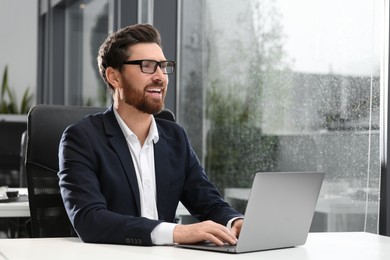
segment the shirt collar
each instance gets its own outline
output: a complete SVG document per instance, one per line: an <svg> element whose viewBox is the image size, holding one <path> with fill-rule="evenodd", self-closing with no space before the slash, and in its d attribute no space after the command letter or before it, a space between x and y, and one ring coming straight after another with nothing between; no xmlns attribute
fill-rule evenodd
<svg viewBox="0 0 390 260"><path fill-rule="evenodd" d="M120 116L114 107L113 111L115 116L124 135L127 140L128 138L133 141L137 140L138 142L138 138L126 124ZM157 143L159 139L159 136L156 123L153 115L152 117L152 121L150 126L148 135L145 141L145 143L149 144L153 141L155 143Z"/></svg>

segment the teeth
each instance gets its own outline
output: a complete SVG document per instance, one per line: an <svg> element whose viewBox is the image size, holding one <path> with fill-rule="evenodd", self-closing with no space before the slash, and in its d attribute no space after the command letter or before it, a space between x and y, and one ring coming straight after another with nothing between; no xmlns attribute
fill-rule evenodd
<svg viewBox="0 0 390 260"><path fill-rule="evenodd" d="M161 89L148 89L149 92L155 92L160 93L161 91Z"/></svg>

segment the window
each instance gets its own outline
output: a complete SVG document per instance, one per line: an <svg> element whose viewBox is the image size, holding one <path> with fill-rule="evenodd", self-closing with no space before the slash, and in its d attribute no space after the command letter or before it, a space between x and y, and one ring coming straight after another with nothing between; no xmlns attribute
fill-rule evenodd
<svg viewBox="0 0 390 260"><path fill-rule="evenodd" d="M74 105L101 106L105 106L107 98L106 87L99 73L96 60L99 47L108 34L108 0L83 1L77 1L73 4L67 7L65 13L65 104Z"/></svg>
<svg viewBox="0 0 390 260"><path fill-rule="evenodd" d="M245 207L245 198L254 173L258 171L324 171L326 174L312 226L312 231L359 231L378 232L379 191L380 175L379 144L380 61L381 35L384 18L382 13L383 1L375 0L318 1L306 0L253 0L249 1L219 0L189 1L182 1L180 65L179 121L187 130L194 148L202 161L210 178L225 195L236 192L234 205L242 211Z"/></svg>

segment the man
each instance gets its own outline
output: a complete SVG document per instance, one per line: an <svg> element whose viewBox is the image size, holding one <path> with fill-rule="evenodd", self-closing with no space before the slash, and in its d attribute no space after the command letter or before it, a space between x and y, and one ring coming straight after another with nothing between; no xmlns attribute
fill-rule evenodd
<svg viewBox="0 0 390 260"><path fill-rule="evenodd" d="M60 169L58 174L60 179L59 183L65 207L75 230L83 241L89 242L144 245L159 245L177 243L192 243L207 240L219 245L226 243L235 244L243 222L242 216L223 201L218 191L208 180L194 152L182 127L173 122L160 119L154 119L153 115L163 110L168 83L168 74L173 73L176 62L166 60L162 50L160 36L157 30L151 25L140 24L127 27L109 36L99 49L98 62L100 73L111 92L114 104L105 112L87 117L66 129L61 140L59 153ZM174 223L176 209L179 201L201 222L195 224L183 225Z"/></svg>

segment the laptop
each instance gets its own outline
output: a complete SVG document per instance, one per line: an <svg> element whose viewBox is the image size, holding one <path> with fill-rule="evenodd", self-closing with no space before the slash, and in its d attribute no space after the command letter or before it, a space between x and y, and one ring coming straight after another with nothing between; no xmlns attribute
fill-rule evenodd
<svg viewBox="0 0 390 260"><path fill-rule="evenodd" d="M177 244L178 247L194 249L215 251L231 253L240 253L291 247L297 246L305 244L308 235L324 176L324 172L260 172L255 174L248 202L246 208L244 221L237 244L233 246L231 245L218 246L209 242L194 244Z"/></svg>

